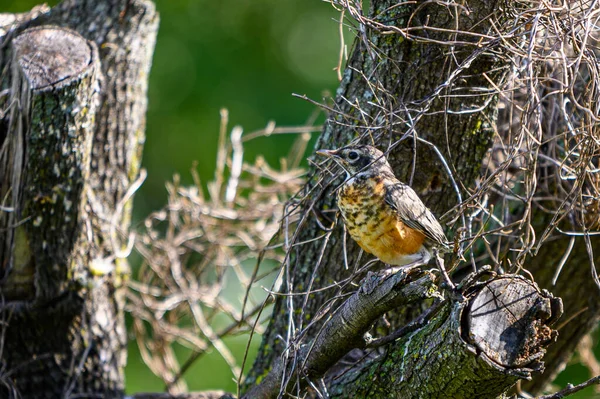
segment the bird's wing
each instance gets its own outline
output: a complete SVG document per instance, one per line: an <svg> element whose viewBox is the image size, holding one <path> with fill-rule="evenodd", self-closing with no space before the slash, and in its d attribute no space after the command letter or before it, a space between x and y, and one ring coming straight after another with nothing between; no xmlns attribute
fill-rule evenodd
<svg viewBox="0 0 600 399"><path fill-rule="evenodd" d="M444 247L448 247L448 241L439 222L429 209L423 203L413 189L404 183L398 182L387 186L386 185L385 202L392 207L399 217L408 227L419 231L423 233L429 241Z"/></svg>

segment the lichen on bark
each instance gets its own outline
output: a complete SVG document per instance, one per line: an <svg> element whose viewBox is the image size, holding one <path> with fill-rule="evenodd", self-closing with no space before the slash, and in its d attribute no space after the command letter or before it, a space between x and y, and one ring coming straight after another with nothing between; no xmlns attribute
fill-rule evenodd
<svg viewBox="0 0 600 399"><path fill-rule="evenodd" d="M3 110L8 116L0 127L0 140L9 148L0 155L1 195L9 194L11 211L0 214L0 256L5 273L0 289L5 301L2 306L4 347L2 358L11 375L10 384L3 386L1 396L18 395L22 397L60 397L74 395L100 395L106 397L123 396L126 341L123 315L122 274L128 272L122 252L120 231L128 230L131 207L120 202L132 200L126 193L138 174L145 121L147 80L159 20L152 2L144 0L65 1L53 8L41 7L13 18L2 17L0 66L3 70L1 86L10 89L10 101L2 101ZM40 40L26 42L27 35L33 35Z"/></svg>

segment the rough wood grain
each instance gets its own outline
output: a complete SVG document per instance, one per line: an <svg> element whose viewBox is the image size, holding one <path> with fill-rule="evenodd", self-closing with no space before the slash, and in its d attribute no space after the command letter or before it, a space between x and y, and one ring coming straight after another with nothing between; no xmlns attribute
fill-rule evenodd
<svg viewBox="0 0 600 399"><path fill-rule="evenodd" d="M493 361L504 367L523 367L535 360L544 351L532 350L554 339L557 335L543 322L551 318L554 298L542 296L535 285L521 278L515 277L507 277L498 279L486 285L470 303L468 318L468 336L472 343ZM559 309L555 304L554 308Z"/></svg>
<svg viewBox="0 0 600 399"><path fill-rule="evenodd" d="M72 34L61 28L44 27L44 28L30 29L16 37L12 42L16 52L15 56L32 90L39 90L47 86L56 85L64 80L84 73L92 61L92 49L86 42L84 38L76 34Z"/></svg>
<svg viewBox="0 0 600 399"><path fill-rule="evenodd" d="M480 284L469 290L467 302L448 302L426 325L391 345L383 356L352 368L346 373L334 379L329 391L331 397L338 398L358 397L373 398L433 399L438 398L472 399L477 398L487 399L499 397L520 378L530 379L533 372L540 372L544 368L539 359L545 351L546 345L552 341L554 334L547 324L560 315L552 313L557 307L552 305L554 298L518 276L509 276ZM508 340L516 349L506 346Z"/></svg>

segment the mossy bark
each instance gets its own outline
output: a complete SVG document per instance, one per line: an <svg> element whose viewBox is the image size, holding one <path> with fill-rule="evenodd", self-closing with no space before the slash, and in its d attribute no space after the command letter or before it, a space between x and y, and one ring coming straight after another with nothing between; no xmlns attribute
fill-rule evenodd
<svg viewBox="0 0 600 399"><path fill-rule="evenodd" d="M549 327L561 314L562 303L547 292L539 290L536 285L520 276L506 275L483 282L464 286L461 294L436 303L413 328L370 346L385 349L377 356L368 353L359 361L328 375L325 379L327 387L318 383L340 358L354 348L365 348L364 333L377 317L386 311L432 295L431 286L433 282L431 273L411 271L403 278L395 276L385 279L367 277L358 292L345 302L339 311L328 320L313 343L300 347L293 359L302 382L294 388L297 379L288 377L293 374L293 366L281 360L257 386L251 388L244 397L250 399L274 399L291 390L302 392L302 385L311 387L310 398L319 389L326 389L330 398L383 398L421 399L447 397L456 399L499 398L519 379L530 379L533 373L543 370L542 358L547 345L555 339L557 333ZM379 289L394 281L394 291Z"/></svg>
<svg viewBox="0 0 600 399"><path fill-rule="evenodd" d="M321 379L341 358L354 349L365 347L365 334L376 320L390 310L428 299L441 297L436 288L434 274L428 271L413 269L396 273L384 271L379 274L369 274L361 283L361 287L350 297L345 302L325 324L314 341L309 345L303 345L296 356L296 361L305 380L301 385L306 386L308 381ZM244 395L243 399L263 399L276 398L284 382L284 376L289 375L294 371L292 366L281 359L260 383L253 387Z"/></svg>
<svg viewBox="0 0 600 399"><path fill-rule="evenodd" d="M3 380L1 397L53 398L73 395L119 397L123 395L126 342L122 297L122 282L128 272L126 261L119 252L127 245L121 232L128 230L131 198L124 195L138 173L144 134L147 80L158 22L153 4L146 1L65 1L53 9L39 8L30 13L0 20L8 23L2 27L0 66L3 72L1 86L11 94L1 104L6 115L0 128L0 141L4 149L0 155L1 189L8 212L0 211L0 262L4 279L0 282L3 350L1 357L8 377Z"/></svg>
<svg viewBox="0 0 600 399"><path fill-rule="evenodd" d="M333 382L330 388L330 396L336 398L386 398L421 399L446 397L455 399L500 398L508 388L522 378L530 379L533 373L544 369L539 360L545 352L545 345L554 339L556 334L545 324L555 317L560 317L560 301L541 291L532 283L517 276L504 276L469 290L466 301L458 302L446 301L426 325L392 344L382 356L351 369Z"/></svg>

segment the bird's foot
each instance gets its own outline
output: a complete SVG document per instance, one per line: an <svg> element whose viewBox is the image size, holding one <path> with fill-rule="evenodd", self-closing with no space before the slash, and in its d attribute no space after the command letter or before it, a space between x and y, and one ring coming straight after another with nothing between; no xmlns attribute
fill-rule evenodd
<svg viewBox="0 0 600 399"><path fill-rule="evenodd" d="M422 262L415 262L410 264L401 266L393 265L385 263L386 268L380 270L379 274L388 277L393 277L401 280L412 274L418 267L423 265Z"/></svg>
<svg viewBox="0 0 600 399"><path fill-rule="evenodd" d="M386 269L391 273L394 274L400 272L400 271L407 272L413 269L426 264L421 261L416 261L405 265L398 266L386 264L388 266L390 266Z"/></svg>

